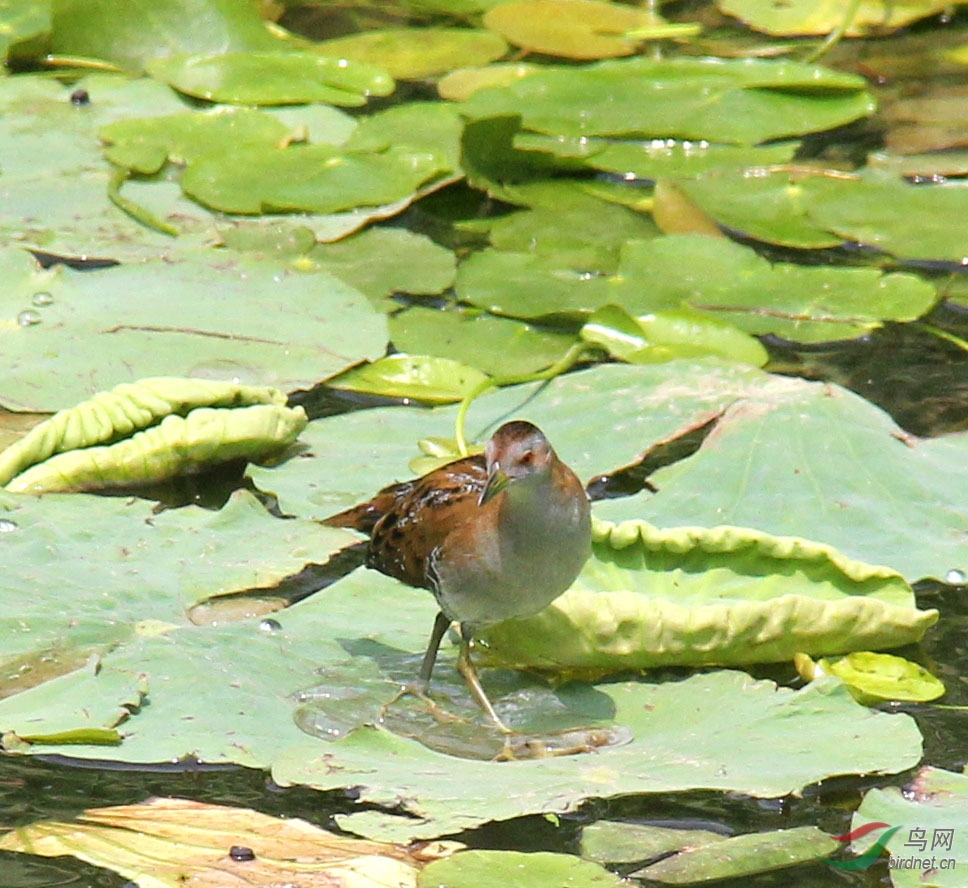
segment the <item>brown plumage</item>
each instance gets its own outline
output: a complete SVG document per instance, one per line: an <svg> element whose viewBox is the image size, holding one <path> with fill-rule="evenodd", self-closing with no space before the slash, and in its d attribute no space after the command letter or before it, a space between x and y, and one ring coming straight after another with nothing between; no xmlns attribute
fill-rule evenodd
<svg viewBox="0 0 968 888"><path fill-rule="evenodd" d="M587 497L579 479L559 458L539 428L522 420L503 424L486 444L485 455L462 458L412 481L395 484L381 490L373 499L325 520L327 525L353 528L370 535L366 565L407 584L431 590L441 607L419 675L424 688L429 682L440 641L452 621L461 623L462 646L457 665L483 709L504 730L479 682L469 656L468 644L477 628L508 619L531 616L544 608L573 582L590 551L590 512Z"/></svg>

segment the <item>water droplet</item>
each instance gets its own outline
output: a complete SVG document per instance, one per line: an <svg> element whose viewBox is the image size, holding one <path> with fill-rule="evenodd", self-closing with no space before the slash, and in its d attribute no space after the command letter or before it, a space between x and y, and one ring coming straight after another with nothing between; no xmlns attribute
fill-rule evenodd
<svg viewBox="0 0 968 888"><path fill-rule="evenodd" d="M280 622L274 619L268 618L259 621L259 630L265 633L274 633L282 630L282 626Z"/></svg>
<svg viewBox="0 0 968 888"><path fill-rule="evenodd" d="M32 304L37 307L45 307L54 304L54 298L52 294L48 292L37 292L32 298Z"/></svg>
<svg viewBox="0 0 968 888"><path fill-rule="evenodd" d="M952 585L963 585L968 578L963 570L957 569L949 569L945 575L945 583Z"/></svg>
<svg viewBox="0 0 968 888"><path fill-rule="evenodd" d="M29 309L20 312L17 316L16 320L18 325L22 327L27 327L41 323L41 316L35 311Z"/></svg>
<svg viewBox="0 0 968 888"><path fill-rule="evenodd" d="M17 523L8 519L0 519L0 533L7 533L15 531L19 529L19 527Z"/></svg>
<svg viewBox="0 0 968 888"><path fill-rule="evenodd" d="M73 91L70 96L70 102L75 105L85 105L90 103L90 96L87 90L79 88Z"/></svg>

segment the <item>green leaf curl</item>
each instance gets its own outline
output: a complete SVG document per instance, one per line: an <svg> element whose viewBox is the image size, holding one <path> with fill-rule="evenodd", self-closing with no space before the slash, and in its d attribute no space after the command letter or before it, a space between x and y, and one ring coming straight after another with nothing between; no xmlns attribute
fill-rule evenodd
<svg viewBox="0 0 968 888"><path fill-rule="evenodd" d="M276 389L211 380L156 377L119 385L111 390L98 393L88 400L59 412L0 453L0 485L4 485L27 468L56 454L113 442L154 424L171 414L185 415L197 407L232 407L260 404L285 406L286 396Z"/></svg>
<svg viewBox="0 0 968 888"><path fill-rule="evenodd" d="M233 409L198 408L185 417L174 414L167 416L160 424L110 446L94 447L62 453L19 474L6 488L13 492L44 493L57 491L72 492L134 486L159 482L213 463L242 458L256 461L293 443L308 421L305 411L300 407L292 409L272 403Z"/></svg>
<svg viewBox="0 0 968 888"><path fill-rule="evenodd" d="M520 667L601 672L669 666L731 666L790 660L800 651L822 656L860 650L883 649L919 641L938 618L937 610L917 611L909 584L893 569L852 561L827 545L738 527L657 529L642 520L617 525L597 521L594 533L594 553L574 586L542 613L523 621L507 621L480 633L489 646L488 659Z"/></svg>

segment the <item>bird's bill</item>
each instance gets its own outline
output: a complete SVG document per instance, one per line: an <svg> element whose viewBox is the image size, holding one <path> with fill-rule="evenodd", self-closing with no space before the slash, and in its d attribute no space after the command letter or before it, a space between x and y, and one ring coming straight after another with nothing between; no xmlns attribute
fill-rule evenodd
<svg viewBox="0 0 968 888"><path fill-rule="evenodd" d="M484 488L481 493L479 500L479 505L482 506L503 490L508 484L510 479L506 473L500 469L499 465L495 465L489 472Z"/></svg>

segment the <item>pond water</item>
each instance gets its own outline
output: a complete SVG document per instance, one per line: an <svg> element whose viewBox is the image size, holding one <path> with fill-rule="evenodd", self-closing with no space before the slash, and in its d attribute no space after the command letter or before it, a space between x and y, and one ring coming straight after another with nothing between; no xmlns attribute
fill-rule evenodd
<svg viewBox="0 0 968 888"><path fill-rule="evenodd" d="M805 345L766 336L770 371L840 383L887 410L905 430L920 436L936 436L968 428L968 314L965 283L952 267L941 264L929 273L952 298L916 324L891 324L852 341ZM177 796L209 802L251 807L268 814L300 818L335 829L334 815L361 810L351 791L326 793L275 786L263 772L236 768L160 768L150 771L8 756L0 760L0 827L16 826L40 819L69 819L89 807L137 802L152 796ZM808 788L801 797L766 800L709 792L643 795L587 803L576 812L556 819L535 816L489 825L454 837L472 847L577 853L582 825L606 818L737 833L812 825L834 835L849 831L851 814L867 788L906 785L911 772L888 778L839 777ZM942 128L938 120L912 119L911 99L959 96L968 88L968 78L951 67L936 67L940 47L955 47L968 38L968 20L934 18L891 38L836 45L823 62L837 69L866 75L882 107L873 120L812 141L807 149L816 157L849 158L885 141L897 147L915 140L919 128ZM916 720L924 736L924 764L960 771L965 767L968 713L955 707L968 707L968 585L923 584L916 589L919 607L940 609L943 618L919 647L896 652L926 666L946 684L945 709L928 704L903 706ZM73 860L45 860L0 853L0 887L33 888L61 885L121 888L125 879ZM815 887L889 885L886 861L866 871L848 874L817 864L717 884L727 887L779 888L791 884ZM457 186L419 205L401 218L413 231L429 232L441 243L455 244L463 237L448 225L453 208L481 198ZM162 494L169 505L190 500L216 506L241 479L232 468ZM320 27L352 30L359 22L335 24L317 8L293 9L283 23L316 36ZM317 391L305 402L314 416L369 406L369 399ZM791 667L761 667L750 671L788 685L798 681ZM752 42L750 35L716 18L726 46ZM968 145L968 129L960 142L957 134L930 148ZM698 3L691 12L699 19L714 15ZM378 21L390 13L360 11ZM798 254L777 249L774 259ZM949 131L968 124L947 120ZM689 20L690 11L684 8L676 19ZM783 748L760 753L783 757ZM430 92L415 85L414 96Z"/></svg>

